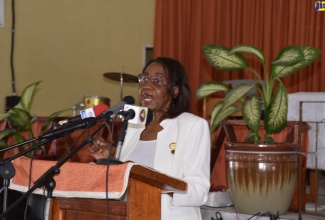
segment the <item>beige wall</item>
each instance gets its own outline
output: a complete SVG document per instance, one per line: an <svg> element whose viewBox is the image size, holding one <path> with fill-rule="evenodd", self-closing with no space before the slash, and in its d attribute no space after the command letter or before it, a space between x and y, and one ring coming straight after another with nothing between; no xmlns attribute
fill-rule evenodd
<svg viewBox="0 0 325 220"><path fill-rule="evenodd" d="M16 1L16 27L14 60L17 94L20 95L24 87L38 80L42 81L36 94L31 112L39 116L47 116L55 111L71 107L83 100L84 95L93 95L110 97L112 106L120 101L120 83L104 78L102 73L109 72L118 72L123 71L130 74L137 75L142 69L144 62L144 46L153 44L154 16L154 0L143 0L139 1L123 0L30 0L26 1ZM10 61L11 28L12 22L11 1L5 1L5 26L0 29L0 114L5 111L5 96L12 96ZM123 96L132 95L138 102L137 84L124 83ZM72 111L65 114L71 115Z"/></svg>

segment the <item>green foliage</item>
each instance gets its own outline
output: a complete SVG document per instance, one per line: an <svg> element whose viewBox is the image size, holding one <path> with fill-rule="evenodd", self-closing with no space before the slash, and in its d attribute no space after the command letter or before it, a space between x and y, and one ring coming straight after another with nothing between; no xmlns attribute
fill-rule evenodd
<svg viewBox="0 0 325 220"><path fill-rule="evenodd" d="M20 143L27 140L25 139L30 139L34 138L34 134L32 130L32 124L36 121L36 116L33 116L30 112L30 108L32 104L36 90L41 81L39 81L29 85L23 90L20 102L13 108L12 108L6 113L0 115L0 121L7 119L10 123L12 127L4 130L0 131L0 147L3 148L8 147L7 140L9 137L13 137L15 143ZM70 109L66 109L54 113L50 116L42 127L42 131L46 130L55 117ZM27 156L31 157L34 152L28 152ZM24 137L23 133L27 134L28 138ZM46 150L42 146L43 151Z"/></svg>
<svg viewBox="0 0 325 220"><path fill-rule="evenodd" d="M224 101L216 104L212 110L211 119L211 131L215 130L219 125L233 113L241 111L244 119L250 130L245 140L256 143L275 143L270 134L279 132L285 128L287 122L288 98L286 89L281 80L281 78L288 76L306 67L315 61L320 56L320 50L313 47L305 46L288 46L282 49L276 58L272 63L270 72L267 71L265 65L266 60L263 51L253 46L245 45L239 45L231 49L225 47L220 45L205 45L202 50L210 64L217 69L229 71L247 69L254 73L258 81L255 85L251 86L242 84L231 89L225 84L221 82L203 82L196 92L197 98L201 99L216 92L225 92L226 95ZM259 72L249 67L248 63L242 54L252 54L263 64L263 71ZM260 136L261 111L264 111L264 118L265 132L263 142ZM245 94L254 87L259 92L255 95L244 99ZM235 102L242 102L244 106L240 109L234 105Z"/></svg>

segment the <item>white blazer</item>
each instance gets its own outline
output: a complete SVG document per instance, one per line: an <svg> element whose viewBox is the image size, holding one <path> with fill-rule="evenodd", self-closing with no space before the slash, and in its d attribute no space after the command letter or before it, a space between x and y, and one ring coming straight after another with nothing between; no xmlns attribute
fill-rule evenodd
<svg viewBox="0 0 325 220"><path fill-rule="evenodd" d="M154 157L154 169L165 174L181 179L187 183L188 187L186 193L174 193L172 198L168 195L162 195L162 204L161 215L163 220L197 220L201 219L200 206L206 202L210 186L210 133L207 121L199 117L189 113L183 113L176 118L163 120L160 124L164 129L158 133L156 151ZM124 159L131 151L138 142L141 133L146 126L140 125L129 124L121 153L120 159L124 162ZM174 154L171 151L170 144L176 143L176 148Z"/></svg>

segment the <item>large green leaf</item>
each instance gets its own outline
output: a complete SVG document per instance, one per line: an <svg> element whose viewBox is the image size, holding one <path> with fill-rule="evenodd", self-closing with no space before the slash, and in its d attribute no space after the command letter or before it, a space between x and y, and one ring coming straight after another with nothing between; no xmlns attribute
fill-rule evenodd
<svg viewBox="0 0 325 220"><path fill-rule="evenodd" d="M17 132L17 134L16 132L14 136L13 134L13 136L15 143L20 143L26 141L26 139L21 133Z"/></svg>
<svg viewBox="0 0 325 220"><path fill-rule="evenodd" d="M41 130L44 131L45 131L54 119L64 112L69 111L72 109L70 108L66 109L64 109L53 113L49 116L42 126Z"/></svg>
<svg viewBox="0 0 325 220"><path fill-rule="evenodd" d="M263 52L259 49L257 47L245 45L239 45L235 46L230 52L233 53L244 53L253 54L257 56L264 64L265 62L265 56Z"/></svg>
<svg viewBox="0 0 325 220"><path fill-rule="evenodd" d="M30 113L22 109L16 108L17 107L10 109L8 113L9 113L9 117L8 118L12 125L21 128L21 130L30 130L31 128L31 122L33 121L33 117L30 114Z"/></svg>
<svg viewBox="0 0 325 220"><path fill-rule="evenodd" d="M259 143L261 143L261 139L259 133L257 132L255 132L251 130L250 129L248 133L245 137L245 141L246 140L251 143L261 144Z"/></svg>
<svg viewBox="0 0 325 220"><path fill-rule="evenodd" d="M247 67L247 63L245 59L239 54L235 53L231 53L229 49L223 46L217 45L204 45L203 48L204 53L207 59L214 68L221 70L229 70L227 71L239 70L243 69Z"/></svg>
<svg viewBox="0 0 325 220"><path fill-rule="evenodd" d="M252 89L255 85L250 86L245 84L240 84L228 92L224 100L223 108L226 108L234 103L243 97L246 93Z"/></svg>
<svg viewBox="0 0 325 220"><path fill-rule="evenodd" d="M233 105L232 105L225 108L224 106L220 109L218 109L216 114L213 118L213 121L211 118L211 131L215 130L220 124L221 123L229 117L230 115L235 113L239 111L240 109ZM215 108L219 108L221 107L217 107ZM219 104L222 105L222 103Z"/></svg>
<svg viewBox="0 0 325 220"><path fill-rule="evenodd" d="M28 112L29 112L33 99L35 92L35 91L37 87L41 81L39 81L34 83L33 83L27 86L24 90L22 94L20 102L14 107L17 108L22 109L24 110Z"/></svg>
<svg viewBox="0 0 325 220"><path fill-rule="evenodd" d="M1 140L9 137L13 137L15 143L20 143L25 140L25 139L20 132L17 132L17 130L13 128L9 128L0 132L0 147L3 148L8 146L7 141L8 140Z"/></svg>
<svg viewBox="0 0 325 220"><path fill-rule="evenodd" d="M11 136L16 133L16 129L13 128L10 128L0 131L0 140L1 140L9 136Z"/></svg>
<svg viewBox="0 0 325 220"><path fill-rule="evenodd" d="M9 117L9 114L7 113L3 113L5 114L0 114L0 121L1 121Z"/></svg>
<svg viewBox="0 0 325 220"><path fill-rule="evenodd" d="M297 46L289 46L282 49L275 60L275 61L272 62L273 65L290 66L302 61L304 61L304 56L303 52L301 48Z"/></svg>
<svg viewBox="0 0 325 220"><path fill-rule="evenodd" d="M217 103L216 103L212 109L211 111L211 115L210 124L213 125L217 115L218 115L219 112L222 108L223 103L222 101ZM216 123L218 123L217 121ZM212 129L211 131L213 131Z"/></svg>
<svg viewBox="0 0 325 220"><path fill-rule="evenodd" d="M0 140L0 148L4 148L8 146L7 142L3 140Z"/></svg>
<svg viewBox="0 0 325 220"><path fill-rule="evenodd" d="M196 92L196 97L199 99L201 99L207 96L216 92L225 92L229 91L230 88L226 85L222 83L218 82L204 82L206 83L202 83L198 90Z"/></svg>
<svg viewBox="0 0 325 220"><path fill-rule="evenodd" d="M292 65L275 65L273 64L271 68L271 73L273 78L281 78L292 74L300 70L314 62L319 56L320 54L320 50L317 49L312 47L304 46L299 46L299 47L303 53L304 57L304 59Z"/></svg>
<svg viewBox="0 0 325 220"><path fill-rule="evenodd" d="M261 106L260 99L256 96L255 95L245 100L245 101L243 105L243 109L242 111L244 120L249 128L255 132L253 133L258 133L259 127L260 129L261 111Z"/></svg>
<svg viewBox="0 0 325 220"><path fill-rule="evenodd" d="M270 103L265 111L265 120L264 118L266 134L268 134L275 133L280 131L286 126L287 118L288 101L287 92L283 84L281 83L280 83L273 97L272 98Z"/></svg>

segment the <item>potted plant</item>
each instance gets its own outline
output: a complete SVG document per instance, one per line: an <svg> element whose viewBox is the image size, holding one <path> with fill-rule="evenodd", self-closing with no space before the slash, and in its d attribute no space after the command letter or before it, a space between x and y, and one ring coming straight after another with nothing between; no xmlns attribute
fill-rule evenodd
<svg viewBox="0 0 325 220"><path fill-rule="evenodd" d="M8 125L4 130L0 131L0 148L5 148L10 145L23 142L26 140L31 139L35 137L32 127L37 118L37 117L30 112L30 108L34 99L34 96L41 81L37 81L29 85L23 90L20 101L14 108L12 108L7 112L3 114L0 114L0 121L7 120ZM42 210L38 210L38 206L44 202L43 196L35 194L31 194L28 199L23 202L19 207L25 208L27 201L29 209L27 216L37 216L37 214L42 212ZM25 156L45 160L54 160L56 159L55 155L48 155L46 151L45 146L40 146L39 151L32 151L25 154ZM41 131L44 132L49 128L52 121L58 116L62 113L66 111L72 109L65 109L56 112L50 115L45 121L41 128ZM22 193L14 190L8 190L8 198L12 200L14 198L20 198ZM24 212L20 212L21 208L16 211L17 216L24 216ZM27 147L31 147L35 145L35 143L29 143ZM16 151L22 151L26 148L22 147Z"/></svg>
<svg viewBox="0 0 325 220"><path fill-rule="evenodd" d="M41 81L37 81L29 85L23 90L21 98L19 103L15 107L10 109L7 113L0 114L0 121L7 119L10 124L6 129L0 131L0 148L8 147L8 141L11 137L14 143L20 143L26 140L31 139L35 137L32 127L33 124L36 120L38 118L30 113L30 108L37 88ZM55 117L66 111L70 109L65 109L60 111L56 112L49 116L45 122L42 126L41 130L44 131L47 129ZM43 155L46 154L44 145L40 147L41 151ZM26 154L26 156L30 157L34 155L34 151L33 151ZM30 143L29 146L33 145L35 143Z"/></svg>
<svg viewBox="0 0 325 220"><path fill-rule="evenodd" d="M225 97L223 101L216 104L211 111L211 133L225 120L232 114L241 111L244 120L249 130L245 139L247 143L226 143L227 179L231 197L237 209L241 212L249 214L255 214L260 211L284 214L289 207L294 191L298 157L295 153L289 155L288 151L297 151L297 146L291 143L276 143L271 135L282 131L287 124L288 96L282 78L297 72L315 61L321 53L318 49L307 46L288 46L282 49L271 65L270 72L266 67L266 61L264 53L256 47L247 45L238 45L231 49L218 45L205 45L202 50L210 64L218 70L231 71L246 69L252 72L256 77L257 83L253 85L242 84L232 88L221 82L203 82L196 92L197 98L201 99L217 92L225 92ZM259 72L250 67L243 54L251 54L261 62L263 71ZM256 94L245 98L245 94L254 88L256 89ZM242 102L241 108L233 103ZM275 163L281 160L281 166ZM279 154L269 153L273 150ZM265 170L270 167L269 173ZM287 191L289 195L284 195ZM263 111L263 119L261 119Z"/></svg>

